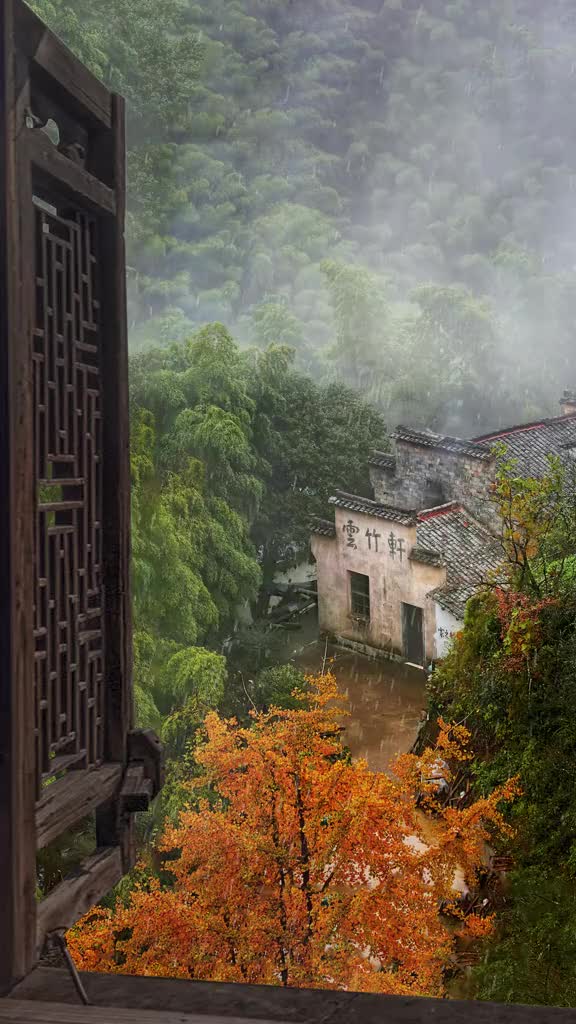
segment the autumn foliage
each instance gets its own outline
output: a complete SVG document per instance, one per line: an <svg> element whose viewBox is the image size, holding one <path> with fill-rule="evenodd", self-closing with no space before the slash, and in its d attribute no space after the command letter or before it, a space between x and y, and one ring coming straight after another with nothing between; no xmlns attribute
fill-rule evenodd
<svg viewBox="0 0 576 1024"><path fill-rule="evenodd" d="M560 605L558 599L551 596L540 598L512 590L497 588L495 592L496 610L501 630L502 649L506 667L511 672L519 672L531 666L543 642L545 631L542 615L546 610Z"/></svg>
<svg viewBox="0 0 576 1024"><path fill-rule="evenodd" d="M205 723L206 739L197 756L205 777L192 783L211 795L182 813L177 827L168 829L160 842L171 883L147 875L131 894L127 905L91 911L68 938L76 964L82 969L197 979L416 994L441 994L442 971L453 942L438 916L439 901L450 897L457 864L470 874L479 863L491 828L506 830L497 805L514 794L514 783L462 811L434 806L436 782L430 782L432 766L441 758L445 778L469 755L467 731L442 727L438 748L419 758L409 755L399 759L396 777L371 772L364 761L351 762L342 749L340 727L344 713L333 675L309 679L312 694L300 709L255 714L249 729L210 713ZM425 844L414 808L414 795L423 788L436 819L437 843ZM484 934L485 924L471 927Z"/></svg>

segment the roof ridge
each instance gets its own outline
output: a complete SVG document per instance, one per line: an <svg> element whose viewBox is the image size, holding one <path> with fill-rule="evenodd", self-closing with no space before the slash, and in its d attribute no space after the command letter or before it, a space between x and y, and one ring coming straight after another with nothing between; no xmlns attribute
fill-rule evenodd
<svg viewBox="0 0 576 1024"><path fill-rule="evenodd" d="M403 506L389 504L370 498L344 491L340 489L335 489L334 495L363 503L372 505L376 507L390 510L405 514L416 515L418 511L414 508L407 508Z"/></svg>
<svg viewBox="0 0 576 1024"><path fill-rule="evenodd" d="M368 465L376 466L384 470L388 469L389 470L395 469L397 460L395 455L390 452L386 452L376 449L371 449L369 452L367 461Z"/></svg>
<svg viewBox="0 0 576 1024"><path fill-rule="evenodd" d="M451 501L440 505L418 511L418 520L423 522L440 515L446 514L451 511L465 511L464 507L460 501Z"/></svg>
<svg viewBox="0 0 576 1024"><path fill-rule="evenodd" d="M429 428L424 428L422 429L401 424L396 426L396 431L401 430L414 435L446 440L458 441L467 444L473 443L476 444L475 439L471 439L455 435L433 431Z"/></svg>
<svg viewBox="0 0 576 1024"><path fill-rule="evenodd" d="M418 514L418 522L426 522L432 519L450 512L461 512L465 514L468 524L472 525L476 531L481 533L492 543L498 543L498 537L493 534L488 527L477 518L462 502L456 501L452 501L440 506L425 510L421 510Z"/></svg>
<svg viewBox="0 0 576 1024"><path fill-rule="evenodd" d="M341 489L335 489L334 495L338 497L340 496L348 499L358 501L364 503L369 503L374 505L378 505L381 503L376 502L375 499L347 492ZM332 501L332 495L329 500Z"/></svg>
<svg viewBox="0 0 576 1024"><path fill-rule="evenodd" d="M554 424L576 419L576 410L575 412L555 417L547 417L521 424L516 424L470 439L475 444L498 439L512 434L530 430L535 430L546 426L550 426Z"/></svg>
<svg viewBox="0 0 576 1024"><path fill-rule="evenodd" d="M347 508L351 511L364 512L383 519L409 526L417 526L417 511L413 509L407 509L396 506L383 504L372 499L337 490L329 499L329 503L338 507Z"/></svg>
<svg viewBox="0 0 576 1024"><path fill-rule="evenodd" d="M396 429L391 435L394 440L407 442L426 447L443 449L455 455L466 455L483 460L491 459L491 452L490 448L475 440L458 437L447 434L441 434L428 430L419 430L415 428L398 425Z"/></svg>

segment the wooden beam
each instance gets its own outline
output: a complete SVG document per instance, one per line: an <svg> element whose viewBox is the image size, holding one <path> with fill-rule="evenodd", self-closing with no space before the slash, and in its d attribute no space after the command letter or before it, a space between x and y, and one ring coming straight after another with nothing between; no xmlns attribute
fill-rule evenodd
<svg viewBox="0 0 576 1024"><path fill-rule="evenodd" d="M55 83L62 95L73 100L77 107L77 113L81 115L87 113L107 128L111 126L111 100L109 91L72 53L44 24L38 16L21 0L17 0L16 7L15 30L16 46L46 75Z"/></svg>
<svg viewBox="0 0 576 1024"><path fill-rule="evenodd" d="M15 111L17 107L13 45L13 0L5 0L0 6L0 990L26 974L34 964L35 936L35 852L34 815L35 793L33 675L33 528L34 524L32 442L31 319L34 302L28 291L34 275L29 266L34 248L23 250L30 242L31 185L28 165L17 160ZM17 90L20 96L27 92L26 70L19 66Z"/></svg>
<svg viewBox="0 0 576 1024"><path fill-rule="evenodd" d="M95 771L76 770L67 772L63 777L47 786L40 801L36 804L36 842L37 850L43 848L116 794L119 790L122 777L122 764L107 764Z"/></svg>
<svg viewBox="0 0 576 1024"><path fill-rule="evenodd" d="M147 811L153 796L153 781L146 777L142 766L128 766L120 794L121 811L125 814L130 814Z"/></svg>
<svg viewBox="0 0 576 1024"><path fill-rule="evenodd" d="M123 98L112 96L113 155L113 182L116 199L116 218L102 220L100 232L100 262L102 269L102 340L101 370L105 386L103 390L103 579L105 594L105 654L106 704L105 759L128 762L127 737L133 725L132 640L130 577L130 458L127 325L125 256L125 203L126 181L125 140L125 110ZM120 805L116 802L100 809L97 816L97 838L99 845L121 844L125 871L130 870L135 860L133 825L129 816L121 813Z"/></svg>
<svg viewBox="0 0 576 1024"><path fill-rule="evenodd" d="M125 145L125 111L123 98L112 96L114 142L114 189L116 197L116 218L102 223L100 234L100 262L103 270L102 291L102 323L103 435L103 559L105 602L107 728L105 757L109 760L127 759L127 735L133 725L131 597L130 592L130 493L131 489L128 372L127 314L125 255L125 202L126 180Z"/></svg>
<svg viewBox="0 0 576 1024"><path fill-rule="evenodd" d="M81 1007L68 972L53 968L39 968L14 991L14 1002L52 1003L63 1010L62 1024L90 1024L90 1010L101 1008L111 1015L109 1023L132 1024L120 1015L122 1011L138 1015L134 1024L191 1024L257 1024L285 1024L290 1021L294 1024L574 1024L574 1009L537 1005L498 1004L478 1001L419 997L414 995L394 995L262 985L199 981L81 972L81 978L90 1000L90 1007ZM70 1020L64 1015L67 1010L86 1015ZM145 1015L152 1012L160 1014L151 1020ZM47 1024L55 1024L53 1017Z"/></svg>
<svg viewBox="0 0 576 1024"><path fill-rule="evenodd" d="M143 767L146 777L152 784L152 796L155 797L164 786L165 777L164 752L162 744L154 731L147 729L134 729L128 735L128 759L131 764L137 764Z"/></svg>
<svg viewBox="0 0 576 1024"><path fill-rule="evenodd" d="M73 1006L62 1004L9 1000L0 1000L0 1022L10 1022L10 1024L268 1024L263 1018L232 1017L225 1015L184 1014L157 1010L136 1010L96 1007L92 1006Z"/></svg>
<svg viewBox="0 0 576 1024"><path fill-rule="evenodd" d="M58 151L45 133L37 129L26 128L23 141L27 148L32 163L36 171L48 178L51 186L62 192L68 191L74 198L78 199L94 212L114 214L116 210L116 201L113 191L83 168Z"/></svg>
<svg viewBox="0 0 576 1024"><path fill-rule="evenodd" d="M156 1010L168 1014L199 1015L203 1024L210 1024L210 1014L234 1023L239 1019L248 1024L257 1019L262 1024L290 1021L294 1024L429 1024L574 1024L574 1010L570 1008L518 1005L419 997L412 995L394 996L368 993L224 982L209 982L89 972L81 971L80 977L92 1006L122 1008L132 1012ZM52 967L39 967L10 994L14 999L56 1003L78 1007L78 996L68 971Z"/></svg>
<svg viewBox="0 0 576 1024"><path fill-rule="evenodd" d="M123 877L122 857L120 849L114 847L100 850L81 864L77 870L68 876L43 900L38 904L36 941L38 953L42 949L46 936L53 931L70 928L90 909L100 901Z"/></svg>

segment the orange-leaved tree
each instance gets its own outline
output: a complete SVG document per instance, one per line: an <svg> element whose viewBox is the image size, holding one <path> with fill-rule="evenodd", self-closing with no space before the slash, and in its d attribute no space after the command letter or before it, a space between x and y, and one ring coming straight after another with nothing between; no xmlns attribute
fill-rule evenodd
<svg viewBox="0 0 576 1024"><path fill-rule="evenodd" d="M438 902L449 895L456 864L463 858L468 868L480 859L480 838L489 820L500 823L497 808L501 793L484 802L480 815L453 811L446 823L446 841L430 848L412 840L421 836L414 816L413 782L421 773L422 761L403 759L399 778L371 772L364 761L350 762L341 745L340 726L344 712L334 676L311 677L303 709L256 713L249 729L210 713L205 723L207 739L196 756L205 772L202 784L210 787L213 796L182 812L178 826L168 828L161 842L171 883L149 876L133 890L126 905L91 911L68 938L76 964L83 969L186 978L400 993L440 994L442 970L452 943L438 915Z"/></svg>

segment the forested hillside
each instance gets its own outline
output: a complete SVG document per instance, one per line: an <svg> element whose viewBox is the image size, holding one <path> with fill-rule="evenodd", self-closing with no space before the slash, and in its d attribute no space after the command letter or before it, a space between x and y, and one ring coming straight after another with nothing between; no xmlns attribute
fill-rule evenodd
<svg viewBox="0 0 576 1024"><path fill-rule="evenodd" d="M35 0L39 11L108 84L127 95L130 110L131 176L130 268L133 346L177 340L205 321L222 320L243 342L286 342L297 349L302 365L317 376L341 374L394 416L453 430L470 430L550 409L567 377L576 309L573 199L576 180L576 145L564 119L576 69L576 15L569 0L553 0L544 6L529 0L332 0L167 0L161 5L145 0Z"/></svg>

